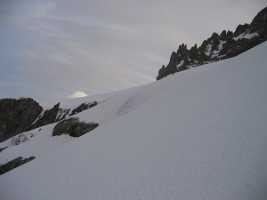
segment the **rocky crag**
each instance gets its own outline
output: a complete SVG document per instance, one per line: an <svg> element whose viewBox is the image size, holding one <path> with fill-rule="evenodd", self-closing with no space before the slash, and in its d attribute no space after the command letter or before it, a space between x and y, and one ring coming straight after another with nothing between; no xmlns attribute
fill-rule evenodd
<svg viewBox="0 0 267 200"><path fill-rule="evenodd" d="M199 46L195 45L189 49L185 44L181 44L176 52L172 52L168 65L166 66L163 65L158 72L157 81L169 75L195 67L205 64L213 62L230 58L238 55L246 51L267 40L267 7L260 11L255 17L250 24L239 25L234 32L223 30L220 34L214 33Z"/></svg>
<svg viewBox="0 0 267 200"><path fill-rule="evenodd" d="M83 111L91 108L97 105L98 103L94 101L89 103L83 103L80 105L73 109L67 108L61 108L59 102L50 109L44 109L39 103L34 100L30 98L21 98L19 99L0 99L0 142L25 131L31 130L45 125L60 121L68 117L79 113Z"/></svg>

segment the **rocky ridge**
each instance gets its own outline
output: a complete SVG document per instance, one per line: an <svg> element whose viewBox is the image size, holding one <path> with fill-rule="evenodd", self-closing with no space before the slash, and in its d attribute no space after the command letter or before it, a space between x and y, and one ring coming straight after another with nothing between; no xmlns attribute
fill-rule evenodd
<svg viewBox="0 0 267 200"><path fill-rule="evenodd" d="M60 103L58 103L49 109L44 109L39 103L34 100L30 98L22 98L18 99L0 99L0 142L8 139L25 131L27 131L49 124L60 121L83 111L91 108L99 104L95 101L87 103L83 103L73 109L69 108L64 108L60 107Z"/></svg>
<svg viewBox="0 0 267 200"><path fill-rule="evenodd" d="M169 62L167 66L162 66L158 73L157 80L159 80L169 75L195 67L205 64L213 62L230 58L238 55L246 51L267 40L267 7L260 11L255 17L250 24L239 25L234 32L223 30L220 34L214 33L199 46L195 45L191 48L187 48L187 45L183 44L179 45L177 52L172 52Z"/></svg>

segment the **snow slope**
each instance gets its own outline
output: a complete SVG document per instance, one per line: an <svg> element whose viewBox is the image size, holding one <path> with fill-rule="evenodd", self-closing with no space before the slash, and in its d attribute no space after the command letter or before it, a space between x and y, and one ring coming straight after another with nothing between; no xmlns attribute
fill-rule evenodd
<svg viewBox="0 0 267 200"><path fill-rule="evenodd" d="M153 96L153 91L151 86L143 86L141 91L139 87L129 89L127 90L110 93L71 100L67 100L61 103L62 107L72 110L81 104L95 101L99 102L97 106L78 114L68 117L78 117L81 121L92 122L96 122L102 125L114 120L122 115L126 114L131 111L136 107L140 106L145 101ZM0 143L0 149L2 148L9 147L1 152L0 163L6 163L20 156L27 157L34 156L38 158L47 154L53 154L53 150L57 148L61 148L62 144L68 143L77 139L65 135L52 137L52 133L54 126L58 123L53 123L21 134L13 137L6 141ZM28 140L17 145L12 144L13 139L18 137L23 134Z"/></svg>
<svg viewBox="0 0 267 200"><path fill-rule="evenodd" d="M250 199L265 200L267 195L267 158L266 154L267 144L266 124L267 120L267 95L266 91L267 79L267 42L235 58L178 73L152 84L123 91L108 95L102 103L90 110L77 114L82 120L100 122L100 126L92 132L75 139L49 151L50 147L40 157L18 168L0 176L0 194L1 200L45 200L91 199L126 200L137 199L154 200L189 199L243 200ZM8 152L20 153L19 149L30 148L34 154L37 147L31 144L37 141L34 136L33 140L1 152L0 157ZM46 134L51 136L51 130L47 127Z"/></svg>

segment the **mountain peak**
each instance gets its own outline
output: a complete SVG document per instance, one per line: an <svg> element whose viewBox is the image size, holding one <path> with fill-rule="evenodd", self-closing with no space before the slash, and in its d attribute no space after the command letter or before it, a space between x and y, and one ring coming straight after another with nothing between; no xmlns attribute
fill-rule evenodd
<svg viewBox="0 0 267 200"><path fill-rule="evenodd" d="M161 68L158 73L157 80L161 79L171 74L185 70L190 68L195 67L212 62L230 58L236 56L261 43L267 40L267 7L266 7L256 15L256 17L252 20L251 24L238 25L234 32L230 31L223 30L220 34L216 33L212 33L210 37L203 41L201 45L198 48L196 44L188 50L187 45L183 43L178 48L177 53L173 52L168 65Z"/></svg>

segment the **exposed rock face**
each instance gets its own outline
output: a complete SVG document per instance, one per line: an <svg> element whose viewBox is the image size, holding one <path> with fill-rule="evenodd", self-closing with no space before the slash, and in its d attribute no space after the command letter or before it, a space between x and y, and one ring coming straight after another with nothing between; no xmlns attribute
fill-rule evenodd
<svg viewBox="0 0 267 200"><path fill-rule="evenodd" d="M31 129L46 125L52 123L65 119L67 116L71 116L79 113L83 111L91 108L97 105L97 102L95 101L88 103L83 103L77 107L72 110L70 109L60 108L60 103L58 103L52 108L48 110L44 111L44 113L38 117L37 121L35 122L31 128Z"/></svg>
<svg viewBox="0 0 267 200"><path fill-rule="evenodd" d="M70 115L71 116L79 113L83 111L91 108L96 106L98 103L95 101L94 101L90 103L83 103L79 106L77 108L73 109Z"/></svg>
<svg viewBox="0 0 267 200"><path fill-rule="evenodd" d="M42 108L37 102L30 98L23 98L19 99L4 99L0 100L0 141L2 141L19 133L29 129L36 118L42 111Z"/></svg>
<svg viewBox="0 0 267 200"><path fill-rule="evenodd" d="M53 132L53 136L59 136L57 135L67 134L73 137L79 137L84 134L91 131L97 127L98 127L98 124L96 123L90 123L80 122L78 118L69 118L71 119L67 119L60 122L55 126Z"/></svg>
<svg viewBox="0 0 267 200"><path fill-rule="evenodd" d="M16 167L20 167L19 166L31 161L36 158L33 156L30 157L26 158L19 157L8 162L2 165L0 165L0 175L1 175L16 168Z"/></svg>
<svg viewBox="0 0 267 200"><path fill-rule="evenodd" d="M31 129L33 129L42 126L59 121L65 118L69 112L71 110L67 109L60 108L60 103L58 103L50 109L45 111L44 112L42 115L41 114L31 127Z"/></svg>
<svg viewBox="0 0 267 200"><path fill-rule="evenodd" d="M162 66L158 73L157 80L161 79L171 74L185 70L194 67L212 62L229 58L236 56L261 43L267 40L267 7L260 11L250 24L239 25L234 32L230 31L222 31L221 34L213 33L207 40L203 41L199 47L196 45L188 49L185 44L180 45L177 51L172 53L169 63L166 67Z"/></svg>
<svg viewBox="0 0 267 200"><path fill-rule="evenodd" d="M257 14L255 18L253 20L251 24L255 30L260 30L261 33L262 31L262 34L266 36L265 34L266 34L267 17L267 16L267 7L265 8Z"/></svg>
<svg viewBox="0 0 267 200"><path fill-rule="evenodd" d="M72 110L70 109L61 108L59 103L55 105L50 109L44 110L37 102L30 98L23 98L19 99L0 99L0 142L5 140L22 132L27 131L49 124L65 119L66 117L74 115L91 108L97 105L97 102L95 101L88 103L83 103L77 107Z"/></svg>

